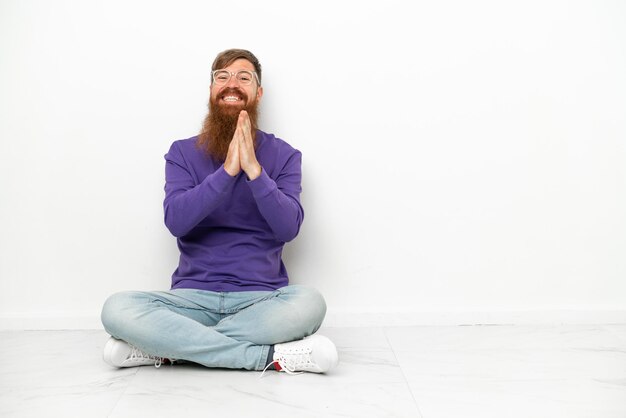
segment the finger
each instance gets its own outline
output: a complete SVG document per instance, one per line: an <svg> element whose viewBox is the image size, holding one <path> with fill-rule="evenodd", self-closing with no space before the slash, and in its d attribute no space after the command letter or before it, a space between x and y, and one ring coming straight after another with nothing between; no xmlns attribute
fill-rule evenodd
<svg viewBox="0 0 626 418"><path fill-rule="evenodd" d="M227 171L229 175L234 176L238 174L241 168L239 152L239 141L234 137L230 142L224 165L225 170Z"/></svg>
<svg viewBox="0 0 626 418"><path fill-rule="evenodd" d="M230 142L229 147L229 152L233 151L234 152L238 152L239 148L239 144L241 141L242 136L243 138L243 133L241 129L237 127Z"/></svg>
<svg viewBox="0 0 626 418"><path fill-rule="evenodd" d="M250 152L254 152L253 147L252 140L250 132L244 129L242 129L241 146L243 151L244 149L246 153Z"/></svg>
<svg viewBox="0 0 626 418"><path fill-rule="evenodd" d="M244 116L243 121L244 132L251 134L251 123L250 118L247 112L243 111L244 112L245 112Z"/></svg>
<svg viewBox="0 0 626 418"><path fill-rule="evenodd" d="M247 112L245 110L241 110L238 116L237 126L239 126L243 127L245 123L245 120L247 116Z"/></svg>
<svg viewBox="0 0 626 418"><path fill-rule="evenodd" d="M242 138L240 145L240 159L242 166L249 166L252 162L256 161L256 157L254 148L252 144L252 141L246 138Z"/></svg>
<svg viewBox="0 0 626 418"><path fill-rule="evenodd" d="M238 132L237 137L237 141L240 147L246 146L245 145L246 140L245 138L245 134L242 128L238 128L237 130Z"/></svg>
<svg viewBox="0 0 626 418"><path fill-rule="evenodd" d="M249 157L249 148L245 135L242 134L239 141L239 153L241 157L239 157L243 160L247 160Z"/></svg>
<svg viewBox="0 0 626 418"><path fill-rule="evenodd" d="M245 139L245 135L242 127L238 126L237 127L234 134L233 139L231 142L231 146L236 147L238 155L240 155L245 147L246 140Z"/></svg>
<svg viewBox="0 0 626 418"><path fill-rule="evenodd" d="M239 119L233 136L233 140L238 141L242 138L244 134L243 130L242 121L241 124Z"/></svg>
<svg viewBox="0 0 626 418"><path fill-rule="evenodd" d="M238 145L239 141L239 136L236 132L231 141L230 140L229 149L229 153L233 152L237 152L239 147Z"/></svg>
<svg viewBox="0 0 626 418"><path fill-rule="evenodd" d="M244 137L243 139L247 147L253 147L253 143L252 132L250 128L250 124L248 119L248 121L244 121L244 125L242 129L242 130Z"/></svg>
<svg viewBox="0 0 626 418"><path fill-rule="evenodd" d="M238 132L242 132L241 129L243 129L243 119L241 113L240 113L237 120L236 129L233 138L234 138L237 136Z"/></svg>
<svg viewBox="0 0 626 418"><path fill-rule="evenodd" d="M238 125L241 125L244 130L250 128L250 120L247 111L243 110L241 110L238 116Z"/></svg>

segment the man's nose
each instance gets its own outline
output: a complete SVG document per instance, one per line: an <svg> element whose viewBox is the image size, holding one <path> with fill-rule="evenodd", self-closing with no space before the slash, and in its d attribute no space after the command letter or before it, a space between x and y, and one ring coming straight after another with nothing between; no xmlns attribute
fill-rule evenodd
<svg viewBox="0 0 626 418"><path fill-rule="evenodd" d="M237 75L231 75L231 76L226 85L229 87L239 87L239 82L236 76Z"/></svg>

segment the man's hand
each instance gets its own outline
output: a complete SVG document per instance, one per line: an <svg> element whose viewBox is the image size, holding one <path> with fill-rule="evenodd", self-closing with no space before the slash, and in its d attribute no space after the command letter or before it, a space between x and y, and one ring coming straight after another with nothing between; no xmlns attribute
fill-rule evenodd
<svg viewBox="0 0 626 418"><path fill-rule="evenodd" d="M249 180L253 180L260 176L262 169L256 157L252 136L250 119L246 111L242 110L239 115L237 130L240 130L242 134L240 135L235 134L233 141L236 137L239 142L239 161L241 169L245 172Z"/></svg>
<svg viewBox="0 0 626 418"><path fill-rule="evenodd" d="M231 176L234 177L238 175L241 170L239 150L239 144L240 140L239 137L244 135L239 127L239 123L233 137L230 143L224 166L225 171Z"/></svg>
<svg viewBox="0 0 626 418"><path fill-rule="evenodd" d="M242 110L239 115L236 129L230 144L228 152L224 164L224 168L227 173L233 177L239 174L242 169L250 180L255 180L261 173L262 169L256 157L252 136L250 119L246 111Z"/></svg>

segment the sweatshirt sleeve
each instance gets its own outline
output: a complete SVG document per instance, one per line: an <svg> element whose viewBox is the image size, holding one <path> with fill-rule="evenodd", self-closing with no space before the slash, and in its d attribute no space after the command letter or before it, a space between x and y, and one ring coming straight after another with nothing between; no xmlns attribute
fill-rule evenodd
<svg viewBox="0 0 626 418"><path fill-rule="evenodd" d="M304 213L300 202L301 184L301 153L297 151L290 156L275 181L270 177L264 169L259 177L252 181L248 182L260 212L269 225L277 239L284 242L290 241L296 237L303 221Z"/></svg>
<svg viewBox="0 0 626 418"><path fill-rule="evenodd" d="M165 157L166 162L165 171L166 180L165 185L164 214L165 225L174 236L179 237L184 236L196 226L216 208L227 194L229 188L235 183L235 178L230 176L221 165L214 173L209 175L197 185L176 142L174 142Z"/></svg>

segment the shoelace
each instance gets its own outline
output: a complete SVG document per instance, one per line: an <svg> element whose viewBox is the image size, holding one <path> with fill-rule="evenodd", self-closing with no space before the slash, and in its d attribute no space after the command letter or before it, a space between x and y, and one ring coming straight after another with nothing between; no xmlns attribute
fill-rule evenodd
<svg viewBox="0 0 626 418"><path fill-rule="evenodd" d="M145 353L139 349L131 345L132 349L129 359L132 360L151 360L155 361L155 367L158 368L161 366L164 359L161 357L151 356Z"/></svg>
<svg viewBox="0 0 626 418"><path fill-rule="evenodd" d="M287 352L277 352L278 358L267 365L264 369L260 377L261 379L265 373L272 365L277 364L280 366L283 371L290 375L295 375L302 374L302 371L295 371L299 369L306 369L309 365L313 364L311 360L310 354L312 350L309 348L302 348L300 349L290 350Z"/></svg>

